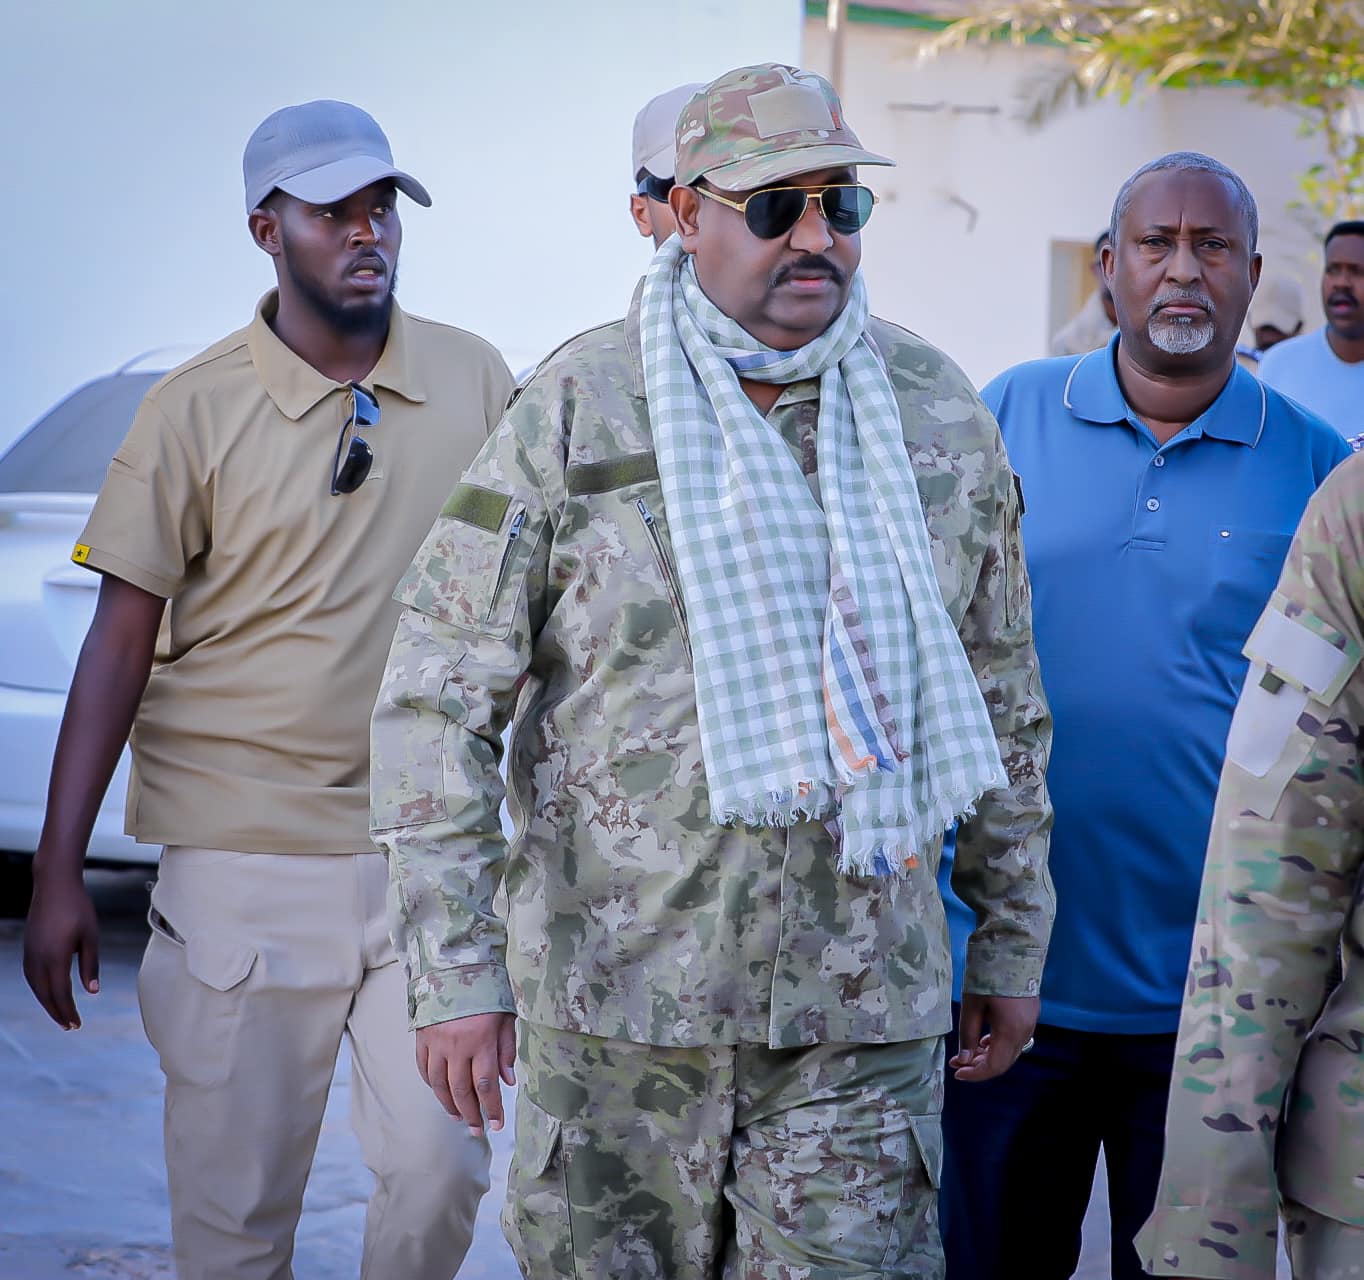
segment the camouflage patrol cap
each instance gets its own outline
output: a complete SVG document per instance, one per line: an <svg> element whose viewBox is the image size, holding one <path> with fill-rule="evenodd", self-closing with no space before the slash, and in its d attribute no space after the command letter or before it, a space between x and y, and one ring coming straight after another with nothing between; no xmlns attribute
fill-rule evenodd
<svg viewBox="0 0 1364 1280"><path fill-rule="evenodd" d="M865 150L843 119L841 103L831 84L816 74L786 65L769 63L735 69L712 82L690 100L678 118L675 182L689 186L702 177L724 190L748 190L805 172L845 165L893 165L895 161Z"/></svg>

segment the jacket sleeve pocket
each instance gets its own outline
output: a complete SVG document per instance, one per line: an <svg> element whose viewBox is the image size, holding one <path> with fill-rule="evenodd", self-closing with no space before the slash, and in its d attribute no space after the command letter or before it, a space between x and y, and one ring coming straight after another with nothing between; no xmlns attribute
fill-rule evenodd
<svg viewBox="0 0 1364 1280"><path fill-rule="evenodd" d="M527 488L466 481L457 486L395 593L397 601L457 628L495 639L505 639L512 629L525 587L527 573L545 528L545 512L539 495Z"/></svg>

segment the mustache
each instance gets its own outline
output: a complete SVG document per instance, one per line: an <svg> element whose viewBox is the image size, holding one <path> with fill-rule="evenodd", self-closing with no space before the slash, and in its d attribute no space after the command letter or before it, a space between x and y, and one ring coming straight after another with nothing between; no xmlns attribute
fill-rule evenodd
<svg viewBox="0 0 1364 1280"><path fill-rule="evenodd" d="M1344 302L1353 304L1357 304L1358 300L1356 295L1352 290L1344 289L1339 289L1331 292L1327 299L1328 305L1338 302Z"/></svg>
<svg viewBox="0 0 1364 1280"><path fill-rule="evenodd" d="M846 274L831 259L821 254L807 254L791 262L782 265L774 274L771 281L772 287L776 287L786 282L797 272L809 274L820 272L826 273L836 285L842 286L846 280Z"/></svg>
<svg viewBox="0 0 1364 1280"><path fill-rule="evenodd" d="M1175 289L1158 295L1149 306L1148 319L1154 319L1158 312L1170 305L1195 305L1205 310L1210 318L1216 314L1214 305L1210 297L1196 289Z"/></svg>

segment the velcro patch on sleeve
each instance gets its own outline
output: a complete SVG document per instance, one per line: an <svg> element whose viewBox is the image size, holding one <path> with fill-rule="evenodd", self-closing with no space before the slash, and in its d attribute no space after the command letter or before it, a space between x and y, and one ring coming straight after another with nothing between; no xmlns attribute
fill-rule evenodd
<svg viewBox="0 0 1364 1280"><path fill-rule="evenodd" d="M1253 662L1262 663L1274 677L1303 689L1318 701L1329 704L1335 701L1359 661L1360 647L1346 637L1339 637L1340 644L1334 644L1324 635L1272 606L1263 614L1245 645L1244 652Z"/></svg>
<svg viewBox="0 0 1364 1280"><path fill-rule="evenodd" d="M1289 782L1303 764L1334 703L1360 661L1361 649L1357 641L1333 628L1277 591L1243 649L1251 664L1232 719L1227 744L1227 761L1249 774L1236 794L1244 809L1266 818L1272 817Z"/></svg>
<svg viewBox="0 0 1364 1280"><path fill-rule="evenodd" d="M606 493L635 484L659 480L657 459L653 453L641 453L590 463L574 463L567 468L566 477L567 492L571 497Z"/></svg>
<svg viewBox="0 0 1364 1280"><path fill-rule="evenodd" d="M86 562L91 552L91 547L85 544L77 543L74 547L71 557L72 561L78 564L82 564Z"/></svg>
<svg viewBox="0 0 1364 1280"><path fill-rule="evenodd" d="M1264 778L1283 756L1308 701L1308 695L1305 691L1281 682L1276 686L1264 683L1266 674L1262 667L1252 666L1233 715L1227 743L1227 759L1256 778Z"/></svg>
<svg viewBox="0 0 1364 1280"><path fill-rule="evenodd" d="M462 481L456 488L440 513L441 516L456 519L489 532L497 532L500 528L512 499L510 495Z"/></svg>

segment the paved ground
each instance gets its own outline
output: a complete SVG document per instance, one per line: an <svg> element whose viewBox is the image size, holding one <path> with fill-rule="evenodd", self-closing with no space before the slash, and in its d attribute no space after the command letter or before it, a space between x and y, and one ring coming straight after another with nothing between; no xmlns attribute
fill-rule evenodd
<svg viewBox="0 0 1364 1280"><path fill-rule="evenodd" d="M173 1280L160 1128L160 1078L154 1054L144 1039L136 1006L135 975L145 937L145 874L90 873L103 921L100 995L81 999L85 1027L77 1033L63 1033L47 1020L28 991L20 970L20 928L16 922L0 921L0 1276L7 1280ZM357 1274L368 1178L348 1123L349 1063L343 1060L333 1086L299 1234L295 1268L298 1280L337 1280ZM518 1273L497 1224L500 1195L490 1194L482 1205L474 1247L461 1275L481 1280L515 1280ZM511 1135L495 1135L494 1186L504 1186Z"/></svg>
<svg viewBox="0 0 1364 1280"><path fill-rule="evenodd" d="M0 920L0 1277L10 1280L173 1280L160 1135L160 1079L154 1056L143 1038L133 986L145 934L145 875L90 873L104 925L100 996L82 997L85 1025L79 1033L61 1033L41 1012L21 978L19 924ZM347 1120L349 1064L343 1061L333 1088L300 1229L295 1269L298 1280L339 1280L356 1274L368 1180ZM475 1243L460 1280L516 1280L517 1270L497 1224L510 1149L510 1134L494 1135L494 1189L482 1204ZM1108 1274L1102 1185L1091 1211L1079 1280L1103 1280Z"/></svg>

